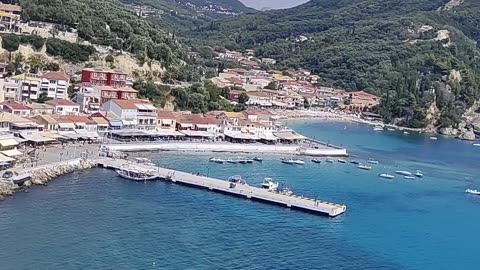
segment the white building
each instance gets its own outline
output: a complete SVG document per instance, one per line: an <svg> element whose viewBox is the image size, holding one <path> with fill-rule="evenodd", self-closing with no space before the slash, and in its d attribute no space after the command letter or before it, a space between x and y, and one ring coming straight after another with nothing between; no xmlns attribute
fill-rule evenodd
<svg viewBox="0 0 480 270"><path fill-rule="evenodd" d="M69 100L63 99L58 99L54 100L50 100L45 103L54 107L54 113L60 115L78 115L80 109L79 105Z"/></svg>
<svg viewBox="0 0 480 270"><path fill-rule="evenodd" d="M123 124L123 128L136 128L150 130L155 130L157 123L157 108L152 105L149 101L137 99L129 100L114 99L106 102L102 105L102 110L113 113L119 117Z"/></svg>
<svg viewBox="0 0 480 270"><path fill-rule="evenodd" d="M40 76L41 80L41 93L46 93L47 97L55 99L66 99L68 96L67 91L69 86L70 80L69 76L62 72L48 72Z"/></svg>

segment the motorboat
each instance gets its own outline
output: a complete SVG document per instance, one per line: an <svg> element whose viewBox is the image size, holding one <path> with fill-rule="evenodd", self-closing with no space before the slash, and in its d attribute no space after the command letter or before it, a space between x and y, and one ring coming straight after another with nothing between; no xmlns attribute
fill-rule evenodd
<svg viewBox="0 0 480 270"><path fill-rule="evenodd" d="M302 160L293 160L294 164L299 165L303 165L306 163Z"/></svg>
<svg viewBox="0 0 480 270"><path fill-rule="evenodd" d="M404 131L403 134L406 135L410 135L410 133L406 131Z"/></svg>
<svg viewBox="0 0 480 270"><path fill-rule="evenodd" d="M328 163L334 163L334 160L330 158L327 158L326 161Z"/></svg>
<svg viewBox="0 0 480 270"><path fill-rule="evenodd" d="M434 136L428 137L432 140L437 140L438 138Z"/></svg>
<svg viewBox="0 0 480 270"><path fill-rule="evenodd" d="M379 178L380 177L388 179L391 179L396 178L394 177L396 176L385 173L381 173L383 174L379 174Z"/></svg>
<svg viewBox="0 0 480 270"><path fill-rule="evenodd" d="M279 183L277 182L273 182L272 178L265 178L261 186L262 189L267 189L269 191L277 191L278 187L279 187Z"/></svg>
<svg viewBox="0 0 480 270"><path fill-rule="evenodd" d="M321 160L316 159L312 159L312 162L317 163L321 163Z"/></svg>
<svg viewBox="0 0 480 270"><path fill-rule="evenodd" d="M231 159L227 159L226 161L227 163L236 164L238 163L238 161Z"/></svg>
<svg viewBox="0 0 480 270"><path fill-rule="evenodd" d="M239 175L235 175L233 176L232 176L228 178L228 182L236 184L244 185L248 185L246 181L242 179L243 178Z"/></svg>
<svg viewBox="0 0 480 270"><path fill-rule="evenodd" d="M118 169L116 170L115 170L118 175L123 178L135 181L147 181L156 180L159 176L151 173L150 173L137 170L125 169Z"/></svg>
<svg viewBox="0 0 480 270"><path fill-rule="evenodd" d="M480 146L480 143L474 143L473 146Z"/></svg>
<svg viewBox="0 0 480 270"><path fill-rule="evenodd" d="M380 126L376 126L372 129L375 131L384 131L384 128Z"/></svg>
<svg viewBox="0 0 480 270"><path fill-rule="evenodd" d="M405 180L406 179L412 180L416 178L413 176L404 176Z"/></svg>
<svg viewBox="0 0 480 270"><path fill-rule="evenodd" d="M419 178L421 178L425 175L420 171L416 171L416 173L414 175Z"/></svg>
<svg viewBox="0 0 480 270"><path fill-rule="evenodd" d="M247 160L243 159L241 159L237 161L239 162L237 163L243 164L247 164Z"/></svg>
<svg viewBox="0 0 480 270"><path fill-rule="evenodd" d="M379 164L379 161L373 159L369 159L367 162L367 163L374 164Z"/></svg>
<svg viewBox="0 0 480 270"><path fill-rule="evenodd" d="M400 175L407 176L412 176L412 173L407 171L395 171L395 173Z"/></svg>
<svg viewBox="0 0 480 270"><path fill-rule="evenodd" d="M246 163L252 164L254 161L253 159L246 159Z"/></svg>
<svg viewBox="0 0 480 270"><path fill-rule="evenodd" d="M354 164L359 165L360 163L360 162L353 160L349 162L352 164Z"/></svg>
<svg viewBox="0 0 480 270"><path fill-rule="evenodd" d="M137 157L133 159L137 162L136 163L148 165L155 165L157 164L153 163L151 159L143 157Z"/></svg>
<svg viewBox="0 0 480 270"><path fill-rule="evenodd" d="M346 160L342 159L341 159L336 160L340 163L346 163Z"/></svg>
<svg viewBox="0 0 480 270"><path fill-rule="evenodd" d="M281 162L287 164L295 164L293 159L282 159Z"/></svg>
<svg viewBox="0 0 480 270"><path fill-rule="evenodd" d="M213 158L213 157L208 160L211 162L217 163L221 164L224 164L225 162L225 160L217 158Z"/></svg>
<svg viewBox="0 0 480 270"><path fill-rule="evenodd" d="M363 170L371 170L372 168L372 167L364 165L360 165L356 167Z"/></svg>
<svg viewBox="0 0 480 270"><path fill-rule="evenodd" d="M471 189L466 189L465 192L470 194L479 195L480 195L480 191Z"/></svg>
<svg viewBox="0 0 480 270"><path fill-rule="evenodd" d="M253 160L258 162L262 162L264 160L262 158L258 157L254 157Z"/></svg>
<svg viewBox="0 0 480 270"><path fill-rule="evenodd" d="M391 131L395 131L395 129L393 128L389 128L386 130Z"/></svg>
<svg viewBox="0 0 480 270"><path fill-rule="evenodd" d="M281 192L283 194L289 196L293 195L293 191L291 191L288 187L284 187Z"/></svg>

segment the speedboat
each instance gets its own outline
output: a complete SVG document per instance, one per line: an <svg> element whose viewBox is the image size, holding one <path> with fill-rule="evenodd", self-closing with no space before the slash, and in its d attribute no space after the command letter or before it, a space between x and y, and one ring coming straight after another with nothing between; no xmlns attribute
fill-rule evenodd
<svg viewBox="0 0 480 270"><path fill-rule="evenodd" d="M465 192L470 194L479 195L480 195L480 191L471 189L466 189Z"/></svg>
<svg viewBox="0 0 480 270"><path fill-rule="evenodd" d="M412 174L411 172L405 171L395 171L395 173L400 175L407 176L411 176Z"/></svg>
<svg viewBox="0 0 480 270"><path fill-rule="evenodd" d="M321 160L316 159L312 159L312 162L317 163L321 163Z"/></svg>
<svg viewBox="0 0 480 270"><path fill-rule="evenodd" d="M416 178L413 176L404 176L405 180L406 179L412 180Z"/></svg>
<svg viewBox="0 0 480 270"><path fill-rule="evenodd" d="M282 159L281 162L287 164L295 164L293 159Z"/></svg>
<svg viewBox="0 0 480 270"><path fill-rule="evenodd" d="M334 163L334 160L329 158L327 158L326 161L328 163Z"/></svg>
<svg viewBox="0 0 480 270"><path fill-rule="evenodd" d="M379 178L380 177L388 179L391 179L396 178L394 177L396 176L385 173L381 173L383 174L379 174Z"/></svg>
<svg viewBox="0 0 480 270"><path fill-rule="evenodd" d="M258 157L254 157L253 160L258 162L262 162L264 160L262 158Z"/></svg>
<svg viewBox="0 0 480 270"><path fill-rule="evenodd" d="M378 161L373 159L369 159L367 162L371 164L379 164L379 162Z"/></svg>
<svg viewBox="0 0 480 270"><path fill-rule="evenodd" d="M265 178L261 186L262 189L267 189L269 191L277 191L278 187L279 187L279 183L277 182L273 182L272 178Z"/></svg>
<svg viewBox="0 0 480 270"><path fill-rule="evenodd" d="M434 136L428 137L432 140L437 140L438 138Z"/></svg>
<svg viewBox="0 0 480 270"><path fill-rule="evenodd" d="M118 175L123 178L135 181L147 181L156 180L158 177L158 175L152 174L147 172L143 172L138 170L120 169L116 169L118 170L115 170Z"/></svg>
<svg viewBox="0 0 480 270"><path fill-rule="evenodd" d="M341 159L336 160L340 163L346 163L346 160L342 159Z"/></svg>
<svg viewBox="0 0 480 270"><path fill-rule="evenodd" d="M300 160L296 159L298 160L293 160L293 163L297 165L303 165L306 163L302 160Z"/></svg>
<svg viewBox="0 0 480 270"><path fill-rule="evenodd" d="M359 165L360 163L360 162L353 160L349 162L352 164L354 164Z"/></svg>
<svg viewBox="0 0 480 270"><path fill-rule="evenodd" d="M363 170L371 170L372 168L372 167L364 165L360 165L356 167Z"/></svg>
<svg viewBox="0 0 480 270"><path fill-rule="evenodd" d="M403 134L405 135L409 135L410 133L406 131L404 131Z"/></svg>
<svg viewBox="0 0 480 270"><path fill-rule="evenodd" d="M425 175L420 171L417 171L414 175L417 177L421 178Z"/></svg>

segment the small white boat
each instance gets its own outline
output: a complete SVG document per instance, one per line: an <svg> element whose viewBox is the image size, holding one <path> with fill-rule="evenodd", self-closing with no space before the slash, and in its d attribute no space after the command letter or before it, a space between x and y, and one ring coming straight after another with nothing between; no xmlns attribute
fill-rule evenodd
<svg viewBox="0 0 480 270"><path fill-rule="evenodd" d="M406 135L410 135L410 133L406 131L404 131L403 134Z"/></svg>
<svg viewBox="0 0 480 270"><path fill-rule="evenodd" d="M416 178L413 176L404 176L405 180L406 179L412 180Z"/></svg>
<svg viewBox="0 0 480 270"><path fill-rule="evenodd" d="M294 193L287 187L286 187L282 189L281 193L288 196L290 196Z"/></svg>
<svg viewBox="0 0 480 270"><path fill-rule="evenodd" d="M303 165L306 163L302 160L293 160L293 163L297 165Z"/></svg>
<svg viewBox="0 0 480 270"><path fill-rule="evenodd" d="M235 184L245 185L249 186L248 185L246 181L242 179L240 175L235 175L233 176L232 176L228 178L228 182Z"/></svg>
<svg viewBox="0 0 480 270"><path fill-rule="evenodd" d="M251 164L255 161L252 159L246 159L246 161L247 163Z"/></svg>
<svg viewBox="0 0 480 270"><path fill-rule="evenodd" d="M264 160L262 158L258 157L254 157L253 160L256 161L261 162Z"/></svg>
<svg viewBox="0 0 480 270"><path fill-rule="evenodd" d="M389 131L395 131L395 129L391 128L386 129Z"/></svg>
<svg viewBox="0 0 480 270"><path fill-rule="evenodd" d="M391 179L396 178L394 177L396 176L385 173L381 173L383 174L379 174L379 178L380 177L388 179Z"/></svg>
<svg viewBox="0 0 480 270"><path fill-rule="evenodd" d="M145 172L143 172L138 170L122 169L118 169L116 170L115 170L118 175L123 178L135 181L148 181L155 180L159 177L156 175Z"/></svg>
<svg viewBox="0 0 480 270"><path fill-rule="evenodd" d="M265 178L262 183L261 188L266 189L269 191L277 191L278 187L279 187L279 183L277 182L273 182L272 178Z"/></svg>
<svg viewBox="0 0 480 270"><path fill-rule="evenodd" d="M312 162L320 164L318 163L321 163L321 160L316 159L312 159Z"/></svg>
<svg viewBox="0 0 480 270"><path fill-rule="evenodd" d="M395 171L395 173L400 175L407 176L412 176L412 173L407 171Z"/></svg>
<svg viewBox="0 0 480 270"><path fill-rule="evenodd" d="M379 126L377 126L372 129L375 131L384 131L384 128Z"/></svg>
<svg viewBox="0 0 480 270"><path fill-rule="evenodd" d="M438 138L434 136L428 137L432 140L437 140Z"/></svg>
<svg viewBox="0 0 480 270"><path fill-rule="evenodd" d="M226 162L225 160L218 158L213 158L213 157L208 160L211 162L222 164Z"/></svg>
<svg viewBox="0 0 480 270"><path fill-rule="evenodd" d="M342 159L341 159L336 160L340 163L346 163L346 160Z"/></svg>
<svg viewBox="0 0 480 270"><path fill-rule="evenodd" d="M425 175L420 171L417 171L414 175L419 178L421 178Z"/></svg>
<svg viewBox="0 0 480 270"><path fill-rule="evenodd" d="M372 168L372 167L364 165L360 165L356 167L363 170L371 170Z"/></svg>
<svg viewBox="0 0 480 270"><path fill-rule="evenodd" d="M330 158L327 158L326 161L328 163L334 163L334 160Z"/></svg>
<svg viewBox="0 0 480 270"><path fill-rule="evenodd" d="M235 164L239 163L238 162L238 161L231 159L229 159L225 161L228 163Z"/></svg>
<svg viewBox="0 0 480 270"><path fill-rule="evenodd" d="M480 143L474 143L473 146L480 146Z"/></svg>
<svg viewBox="0 0 480 270"><path fill-rule="evenodd" d="M287 164L295 164L293 159L282 159L281 162Z"/></svg>
<svg viewBox="0 0 480 270"><path fill-rule="evenodd" d="M373 159L369 159L367 162L371 164L379 164L379 161Z"/></svg>
<svg viewBox="0 0 480 270"><path fill-rule="evenodd" d="M466 189L465 192L470 194L479 195L480 195L480 191L471 189Z"/></svg>

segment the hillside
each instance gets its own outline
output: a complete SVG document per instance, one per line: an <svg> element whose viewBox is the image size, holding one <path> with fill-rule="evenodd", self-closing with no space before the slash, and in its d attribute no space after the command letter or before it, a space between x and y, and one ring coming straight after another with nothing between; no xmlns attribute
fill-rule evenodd
<svg viewBox="0 0 480 270"><path fill-rule="evenodd" d="M413 127L457 125L461 120L462 113L479 98L480 72L479 51L474 42L480 38L480 3L474 0L454 1L461 5L445 5L453 1L442 0L396 0L313 0L295 8L244 15L220 21L211 22L198 27L190 33L193 42L239 50L250 48L255 49L258 57L270 57L279 60L278 68L295 67L305 67L320 75L323 84L346 89L350 91L363 90L382 96L382 103L378 110L390 121Z"/></svg>

